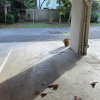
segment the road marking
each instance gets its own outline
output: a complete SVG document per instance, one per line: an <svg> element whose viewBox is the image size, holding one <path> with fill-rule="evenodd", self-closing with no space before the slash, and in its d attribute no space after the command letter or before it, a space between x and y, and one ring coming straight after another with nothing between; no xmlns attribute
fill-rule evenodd
<svg viewBox="0 0 100 100"><path fill-rule="evenodd" d="M12 50L10 50L8 54L4 60L1 66L0 67L0 72L1 72L5 65L12 52Z"/></svg>

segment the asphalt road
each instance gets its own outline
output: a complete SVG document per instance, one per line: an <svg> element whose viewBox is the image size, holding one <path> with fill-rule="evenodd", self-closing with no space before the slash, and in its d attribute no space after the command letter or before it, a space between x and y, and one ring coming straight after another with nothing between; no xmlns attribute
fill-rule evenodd
<svg viewBox="0 0 100 100"><path fill-rule="evenodd" d="M31 42L36 41L51 41L56 40L54 41L58 40L62 40L64 37L64 35L62 34L69 32L70 30L70 28L23 28L21 29L1 29L0 32L0 41L1 43L6 42L29 42L33 41Z"/></svg>
<svg viewBox="0 0 100 100"><path fill-rule="evenodd" d="M89 32L89 39L100 39L100 26L91 26Z"/></svg>
<svg viewBox="0 0 100 100"><path fill-rule="evenodd" d="M70 27L66 27L68 28L29 28L13 29L0 29L0 43L16 42L29 42L33 41L31 42L36 41L52 41L63 40L65 38L64 33L66 33L70 31ZM90 29L89 39L100 39L100 26L91 26Z"/></svg>

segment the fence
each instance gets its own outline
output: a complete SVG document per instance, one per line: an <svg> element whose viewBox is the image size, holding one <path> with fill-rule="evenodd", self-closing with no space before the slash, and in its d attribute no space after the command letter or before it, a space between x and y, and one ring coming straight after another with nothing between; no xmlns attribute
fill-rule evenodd
<svg viewBox="0 0 100 100"><path fill-rule="evenodd" d="M25 16L25 20L29 21L28 20L34 21L33 20L36 22L41 21L48 21L49 18L53 18L54 21L58 21L59 19L59 14L57 10L55 9L26 9L26 11L24 12L26 12Z"/></svg>

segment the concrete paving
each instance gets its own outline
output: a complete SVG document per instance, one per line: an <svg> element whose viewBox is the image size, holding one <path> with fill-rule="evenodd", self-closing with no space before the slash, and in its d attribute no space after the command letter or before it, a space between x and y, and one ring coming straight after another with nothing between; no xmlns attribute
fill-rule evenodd
<svg viewBox="0 0 100 100"><path fill-rule="evenodd" d="M69 48L64 47L64 45L62 41L47 41L35 42L7 43L0 43L0 65L1 67L2 63L9 52L10 52L11 49L12 51L3 68L0 74L0 100L74 100L74 96L78 96L82 98L82 100L99 100L100 98L100 70L94 66L97 64L100 67L98 64L100 64L99 53L95 53L95 49L98 52L97 50L100 50L100 40L96 41L92 40L89 41L90 47L89 51L88 49L89 54L86 56L81 56L77 54ZM37 96L33 93L37 90L41 92L47 92L48 94L43 98L39 95ZM53 90L52 88L48 89L48 85L53 83L58 84L60 85L57 90ZM98 82L94 89L90 84L93 82ZM45 86L41 86L42 82L46 82ZM94 44L94 47L97 43L98 47L98 48L93 47ZM90 49L93 48L92 50Z"/></svg>
<svg viewBox="0 0 100 100"><path fill-rule="evenodd" d="M71 27L67 28L39 28L7 29L0 29L0 100L74 100L74 96L78 96L82 98L82 100L99 100L100 98L99 91L100 93L100 51L100 27L98 26L91 26L90 29L89 39L89 44L90 46L88 50L88 55L86 56L81 56L77 54L69 48L64 47L63 41L64 37L64 33L69 32ZM37 90L41 92L47 92L48 94L43 98L39 95L37 96L33 93ZM51 87L49 90L48 85L53 83L58 84L60 85L57 90L53 90ZM93 87L92 89L91 83L94 82L98 82L94 89ZM42 82L46 82L46 85L42 86Z"/></svg>

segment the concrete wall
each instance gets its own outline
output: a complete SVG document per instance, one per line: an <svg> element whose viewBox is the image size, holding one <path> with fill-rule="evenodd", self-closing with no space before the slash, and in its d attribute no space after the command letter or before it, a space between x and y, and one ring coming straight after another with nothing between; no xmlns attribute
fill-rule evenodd
<svg viewBox="0 0 100 100"><path fill-rule="evenodd" d="M82 12L81 14L82 10L82 0L72 0L72 14L71 27L71 38L70 36L71 41L70 45L73 50L77 53L78 53L79 39L80 28L81 18Z"/></svg>
<svg viewBox="0 0 100 100"><path fill-rule="evenodd" d="M59 5L55 2L58 0L51 0L51 2L48 7L48 8L55 9L57 9L55 8ZM46 3L46 2L49 0L45 1L41 9L46 8L47 8ZM39 10L39 0L37 0L37 7ZM42 1L44 0L40 0L40 3L44 2Z"/></svg>
<svg viewBox="0 0 100 100"><path fill-rule="evenodd" d="M34 17L34 21L37 21L35 22L40 21L46 21L50 18L53 18L55 20L59 20L59 14L57 10L51 9L28 9L30 10L26 9L26 14L25 19L28 20L28 14L30 14L30 20L33 20L33 16Z"/></svg>

